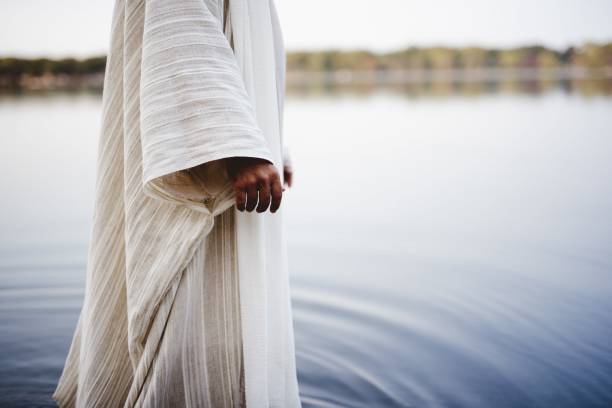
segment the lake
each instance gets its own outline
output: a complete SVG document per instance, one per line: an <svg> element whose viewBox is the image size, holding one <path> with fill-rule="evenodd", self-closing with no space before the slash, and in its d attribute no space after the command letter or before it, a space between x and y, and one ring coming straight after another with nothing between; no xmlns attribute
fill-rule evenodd
<svg viewBox="0 0 612 408"><path fill-rule="evenodd" d="M299 90L288 95L285 114L285 132L295 167L295 185L283 198L288 238L300 392L304 407L607 407L612 403L612 94L557 85L541 88L528 85L515 87L493 86L475 92L472 88L438 92L435 86L424 89L335 89ZM51 397L65 359L81 306L93 194L101 98L99 94L26 94L0 97L0 406L53 406Z"/></svg>

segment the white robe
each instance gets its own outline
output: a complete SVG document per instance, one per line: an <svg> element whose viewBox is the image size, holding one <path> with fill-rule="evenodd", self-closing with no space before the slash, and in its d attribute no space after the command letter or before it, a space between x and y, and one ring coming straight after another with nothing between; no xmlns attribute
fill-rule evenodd
<svg viewBox="0 0 612 408"><path fill-rule="evenodd" d="M166 331L179 320L168 320L178 306L189 307L180 285L186 272L206 262L200 259L210 245L232 248L238 273L240 324L244 365L244 390L248 407L299 407L285 243L283 238L282 209L275 214L242 213L235 211L232 187L224 168L215 160L233 156L249 156L271 160L282 174L282 123L285 60L280 26L272 0L230 0L229 13L225 13L223 0L116 0L104 87L102 121L98 153L95 205L89 249L84 303L63 372L53 397L60 406L98 407L164 405L142 399L148 385L153 383L165 354L163 338L172 338ZM190 396L198 386L197 378L216 373L203 373L193 366L190 387L183 382L181 390L155 390L162 394L182 393L187 406L200 406ZM226 216L232 210L235 221L234 240L216 239L215 219ZM208 162L205 172L196 175L188 169ZM184 336L193 339L188 326L183 325Z"/></svg>

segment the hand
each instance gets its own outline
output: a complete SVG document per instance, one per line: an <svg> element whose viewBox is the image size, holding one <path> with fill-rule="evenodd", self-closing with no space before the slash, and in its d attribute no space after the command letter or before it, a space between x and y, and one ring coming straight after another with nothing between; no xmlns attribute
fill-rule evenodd
<svg viewBox="0 0 612 408"><path fill-rule="evenodd" d="M263 159L246 157L232 157L226 159L227 171L232 181L236 192L236 206L239 211L246 211L251 212L256 208L258 213L264 212L269 208L272 213L276 212L280 206L282 195L282 187L280 183L280 176L274 165L268 161Z"/></svg>
<svg viewBox="0 0 612 408"><path fill-rule="evenodd" d="M291 164L285 164L283 168L284 182L285 186L289 187L289 189L292 185L293 171Z"/></svg>

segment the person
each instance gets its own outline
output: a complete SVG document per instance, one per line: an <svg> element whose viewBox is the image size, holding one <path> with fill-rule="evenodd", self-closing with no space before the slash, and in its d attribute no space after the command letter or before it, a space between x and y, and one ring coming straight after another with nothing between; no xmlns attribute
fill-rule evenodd
<svg viewBox="0 0 612 408"><path fill-rule="evenodd" d="M98 151L95 198L83 304L61 377L52 398L62 407L301 407L295 362L294 338L281 201L284 188L292 184L292 171L282 129L285 73L285 54L279 20L273 0L115 0L102 102L102 120Z"/></svg>

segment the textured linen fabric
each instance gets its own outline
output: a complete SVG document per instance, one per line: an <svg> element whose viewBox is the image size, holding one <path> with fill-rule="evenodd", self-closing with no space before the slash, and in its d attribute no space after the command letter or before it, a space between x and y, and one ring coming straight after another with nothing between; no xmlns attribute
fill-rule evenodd
<svg viewBox="0 0 612 408"><path fill-rule="evenodd" d="M84 302L65 366L53 397L60 406L94 407L173 406L235 406L243 400L248 407L299 407L285 245L283 237L282 210L273 215L236 212L231 184L220 159L233 156L259 157L273 162L282 174L282 109L284 93L284 51L278 18L272 0L230 0L228 8L222 0L116 0L104 86L102 122L98 151L95 203L88 258ZM197 173L192 168L206 162L206 167ZM220 338L219 327L229 328ZM224 313L213 312L226 305Z"/></svg>
<svg viewBox="0 0 612 408"><path fill-rule="evenodd" d="M136 406L147 407L243 407L245 403L239 300L239 285L236 265L234 212L230 209L215 218L215 225L196 252L191 262L183 273L172 305L162 306L170 308L164 334L161 340L157 354Z"/></svg>

